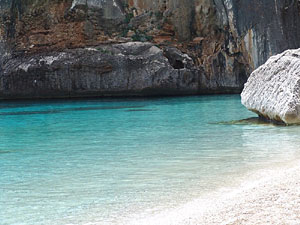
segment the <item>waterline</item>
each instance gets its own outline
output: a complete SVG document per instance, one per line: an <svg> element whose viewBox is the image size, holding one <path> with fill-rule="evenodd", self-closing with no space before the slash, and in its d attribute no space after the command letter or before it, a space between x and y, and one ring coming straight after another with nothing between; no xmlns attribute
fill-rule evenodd
<svg viewBox="0 0 300 225"><path fill-rule="evenodd" d="M300 221L299 205L300 206L299 198L300 194L299 184L300 176L300 160L298 159L278 165L273 164L263 169L259 169L254 172L249 172L238 182L230 186L221 188L208 194L173 209L169 209L153 215L148 215L141 218L136 218L121 223L131 225L168 225L207 224L278 224L298 224Z"/></svg>
<svg viewBox="0 0 300 225"><path fill-rule="evenodd" d="M236 183L249 172L270 164L284 163L297 158L299 154L299 127L267 126L256 124L221 124L221 122L245 119L255 115L241 106L239 96L202 96L197 97L126 100L92 100L45 102L39 104L27 102L11 103L0 109L0 113L8 113L12 115L0 116L0 216L6 224L16 224L21 221L25 224L118 224L131 218L158 213L174 208L219 189ZM50 111L58 113L29 113Z"/></svg>

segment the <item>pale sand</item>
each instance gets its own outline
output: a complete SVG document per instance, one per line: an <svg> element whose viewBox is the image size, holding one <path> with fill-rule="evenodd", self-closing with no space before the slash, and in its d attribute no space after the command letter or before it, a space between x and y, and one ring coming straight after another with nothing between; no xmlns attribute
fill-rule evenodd
<svg viewBox="0 0 300 225"><path fill-rule="evenodd" d="M295 161L287 165L265 170L261 170L250 176L238 187L224 189L212 194L179 207L154 215L150 215L144 218L137 218L128 222L127 224L144 225L192 225L205 224L209 225L214 224L231 225L246 224L244 225L265 224L287 224L300 225L300 161Z"/></svg>

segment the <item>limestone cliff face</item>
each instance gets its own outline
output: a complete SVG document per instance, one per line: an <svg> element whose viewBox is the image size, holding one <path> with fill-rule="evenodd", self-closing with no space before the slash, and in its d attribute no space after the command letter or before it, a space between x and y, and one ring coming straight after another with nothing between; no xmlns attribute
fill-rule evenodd
<svg viewBox="0 0 300 225"><path fill-rule="evenodd" d="M212 93L239 92L252 71L267 60L270 56L289 48L300 48L300 2L295 0L272 0L268 1L250 0L241 1L237 0L50 0L1 0L0 5L0 64L2 81L7 79L2 76L10 77L17 73L7 67L7 63L12 59L17 63L21 58L42 54L54 55L72 49L82 49L104 45L111 45L135 41L151 42L163 50L166 58L173 69L179 70L184 69L183 62L179 60L171 54L167 53L170 48L177 48L181 55L187 54L193 61L193 76L197 76L199 82L197 91L192 88L194 93ZM11 71L10 75L7 71Z"/></svg>
<svg viewBox="0 0 300 225"><path fill-rule="evenodd" d="M195 67L191 58L186 55L182 54L177 50L173 48L169 48L164 55L162 50L150 43L134 42L119 44L102 45L95 48L82 48L70 49L59 52L41 53L13 58L6 63L4 67L4 72L0 80L0 96L7 99L22 98L51 98L58 97L67 98L71 97L110 96L129 96L162 95L197 94L199 89L200 79L198 71ZM179 69L174 68L167 58L169 56L183 63Z"/></svg>

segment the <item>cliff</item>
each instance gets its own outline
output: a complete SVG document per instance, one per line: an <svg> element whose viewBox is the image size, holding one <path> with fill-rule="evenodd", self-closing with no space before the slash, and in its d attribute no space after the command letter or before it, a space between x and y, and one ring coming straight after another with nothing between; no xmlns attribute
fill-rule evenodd
<svg viewBox="0 0 300 225"><path fill-rule="evenodd" d="M1 0L0 8L0 98L41 97L122 95L190 94L209 93L233 93L240 92L250 73L273 55L287 49L300 47L300 2L293 0L274 0L269 1L249 0L242 1L237 0L41 0ZM42 63L45 57L55 59L53 64ZM163 62L158 70L153 69L154 61ZM63 55L68 58L57 59L57 55ZM149 49L155 49L155 53L148 53ZM76 59L85 59L85 63ZM136 51L137 44L140 50ZM133 44L138 41L143 43ZM147 80L151 76L151 82ZM156 78L159 82L155 83Z"/></svg>

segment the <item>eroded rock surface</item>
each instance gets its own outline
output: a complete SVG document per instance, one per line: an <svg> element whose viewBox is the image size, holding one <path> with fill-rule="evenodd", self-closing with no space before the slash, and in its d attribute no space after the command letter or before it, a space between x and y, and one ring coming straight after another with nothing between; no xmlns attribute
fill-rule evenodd
<svg viewBox="0 0 300 225"><path fill-rule="evenodd" d="M93 47L101 45L111 45L136 41L151 42L161 49L175 49L189 56L201 77L200 93L209 93L240 92L250 73L256 68L267 60L270 56L288 49L300 47L300 2L292 0L262 1L256 0L107 0L1 0L0 5L0 75L5 65L11 58L20 59L24 57L31 57L46 53L50 55L72 49L79 49Z"/></svg>
<svg viewBox="0 0 300 225"><path fill-rule="evenodd" d="M122 44L106 45L98 46L94 48L78 48L59 52L55 52L36 54L29 56L13 58L5 64L3 74L0 78L0 98L42 98L65 97L102 96L123 96L166 95L197 94L199 91L199 85L201 82L201 77L191 58L179 51L175 52L177 63L180 63L181 67L177 68L171 65L169 59L165 57L163 51L159 48L150 43L132 42Z"/></svg>
<svg viewBox="0 0 300 225"><path fill-rule="evenodd" d="M278 55L271 57L268 61L253 72L245 85L245 87L241 95L243 104L250 110L267 119L290 124L300 123L300 49L288 50Z"/></svg>

